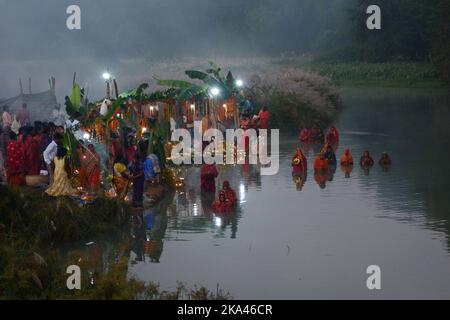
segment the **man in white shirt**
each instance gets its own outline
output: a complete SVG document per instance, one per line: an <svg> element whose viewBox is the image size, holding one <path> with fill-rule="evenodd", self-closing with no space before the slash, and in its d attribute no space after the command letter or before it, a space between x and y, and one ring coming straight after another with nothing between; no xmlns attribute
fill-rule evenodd
<svg viewBox="0 0 450 320"><path fill-rule="evenodd" d="M47 147L43 153L43 157L46 164L50 180L50 185L54 184L53 183L54 167L53 161L56 156L58 148L58 146L60 146L62 141L62 137L59 133L55 133L52 141Z"/></svg>

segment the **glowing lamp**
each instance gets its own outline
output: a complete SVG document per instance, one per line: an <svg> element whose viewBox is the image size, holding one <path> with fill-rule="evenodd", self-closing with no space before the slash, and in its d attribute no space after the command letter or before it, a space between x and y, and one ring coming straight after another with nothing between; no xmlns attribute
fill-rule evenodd
<svg viewBox="0 0 450 320"><path fill-rule="evenodd" d="M239 80L236 80L236 85L237 87L241 87L245 84L244 83L241 79L237 79Z"/></svg>

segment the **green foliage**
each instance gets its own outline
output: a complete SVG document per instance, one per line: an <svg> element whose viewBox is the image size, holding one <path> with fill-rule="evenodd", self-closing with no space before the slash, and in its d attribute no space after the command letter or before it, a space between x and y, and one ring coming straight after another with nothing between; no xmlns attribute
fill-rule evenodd
<svg viewBox="0 0 450 320"><path fill-rule="evenodd" d="M75 110L79 111L79 110L81 106L81 90L80 86L76 83L74 83L72 89L70 99L72 105Z"/></svg>
<svg viewBox="0 0 450 320"><path fill-rule="evenodd" d="M403 86L425 85L427 83L435 83L438 76L438 72L432 64L428 63L366 63L362 62L358 63L352 62L347 63L316 63L305 66L311 70L329 78L334 82L338 84L352 84L365 83L389 84Z"/></svg>

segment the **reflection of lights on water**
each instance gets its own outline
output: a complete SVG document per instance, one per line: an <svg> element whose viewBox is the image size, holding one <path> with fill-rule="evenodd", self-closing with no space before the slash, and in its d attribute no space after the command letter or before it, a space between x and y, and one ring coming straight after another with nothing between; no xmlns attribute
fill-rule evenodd
<svg viewBox="0 0 450 320"><path fill-rule="evenodd" d="M193 214L195 217L199 215L198 205L195 203L193 205Z"/></svg>
<svg viewBox="0 0 450 320"><path fill-rule="evenodd" d="M243 201L245 200L245 187L243 183L241 183L239 187L239 190L240 200Z"/></svg>
<svg viewBox="0 0 450 320"><path fill-rule="evenodd" d="M214 216L214 223L216 227L221 227L222 225L222 220L221 218L216 216L215 218Z"/></svg>

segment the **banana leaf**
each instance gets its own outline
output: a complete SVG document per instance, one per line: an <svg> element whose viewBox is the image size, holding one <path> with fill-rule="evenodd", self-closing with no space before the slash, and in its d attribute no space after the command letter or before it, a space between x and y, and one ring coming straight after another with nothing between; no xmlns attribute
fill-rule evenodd
<svg viewBox="0 0 450 320"><path fill-rule="evenodd" d="M188 88L194 85L193 83L187 81L179 80L163 80L155 78L157 85L163 86L167 86L169 87L183 89Z"/></svg>
<svg viewBox="0 0 450 320"><path fill-rule="evenodd" d="M180 92L177 98L178 101L185 101L201 95L206 95L210 86L206 85L202 86L194 85L190 87L185 89Z"/></svg>
<svg viewBox="0 0 450 320"><path fill-rule="evenodd" d="M76 83L74 83L72 89L70 100L74 109L78 111L80 109L81 103L81 90L80 86Z"/></svg>
<svg viewBox="0 0 450 320"><path fill-rule="evenodd" d="M184 72L188 77L192 79L196 79L204 81L209 78L210 78L210 75L206 73L200 71L192 70L188 70Z"/></svg>
<svg viewBox="0 0 450 320"><path fill-rule="evenodd" d="M207 73L214 74L215 77L223 83L226 81L226 80L221 68L215 63L212 61L208 61L209 64L211 68L207 70Z"/></svg>

